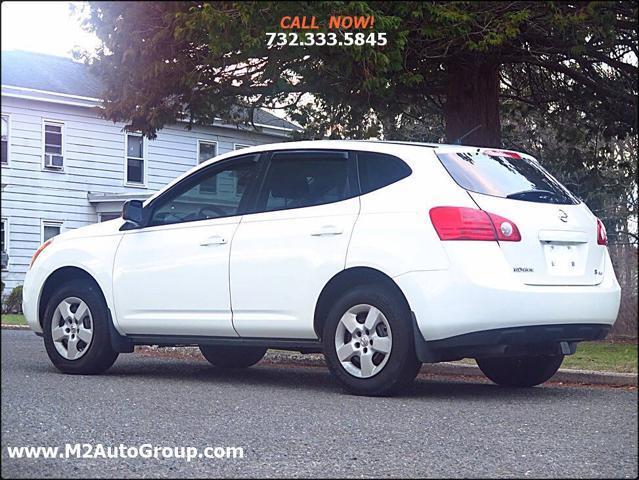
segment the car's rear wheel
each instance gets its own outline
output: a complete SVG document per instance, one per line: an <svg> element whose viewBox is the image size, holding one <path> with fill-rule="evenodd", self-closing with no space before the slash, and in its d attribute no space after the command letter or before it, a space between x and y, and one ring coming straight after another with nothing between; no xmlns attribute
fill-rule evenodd
<svg viewBox="0 0 639 480"><path fill-rule="evenodd" d="M512 357L480 358L476 359L478 366L486 376L495 383L499 385L513 387L532 387L543 383L550 379L558 370L563 360L563 355L548 355L544 356L530 356Z"/></svg>
<svg viewBox="0 0 639 480"><path fill-rule="evenodd" d="M381 286L369 285L355 288L347 292L337 301L327 317L323 330L324 353L330 370L351 393L362 395L388 395L400 392L412 382L417 374L421 365L416 357L409 310L403 299Z"/></svg>
<svg viewBox="0 0 639 480"><path fill-rule="evenodd" d="M267 347L235 346L220 346L200 345L199 347L202 354L210 363L219 368L247 368L256 364L263 358L267 350Z"/></svg>
<svg viewBox="0 0 639 480"><path fill-rule="evenodd" d="M101 293L97 291L96 287L83 281L71 281L54 292L46 307L43 319L43 334L46 351L54 366L64 373L75 374L99 374L108 369L118 357L118 353L113 350L110 339L108 310Z"/></svg>

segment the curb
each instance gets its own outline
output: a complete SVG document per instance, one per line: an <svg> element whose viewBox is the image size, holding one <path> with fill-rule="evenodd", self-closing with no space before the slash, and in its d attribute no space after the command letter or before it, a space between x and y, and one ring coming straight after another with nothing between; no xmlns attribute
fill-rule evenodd
<svg viewBox="0 0 639 480"><path fill-rule="evenodd" d="M591 385L600 385L626 387L638 387L638 375L633 373L604 372L587 370L561 369L551 378L551 382ZM295 352L276 350L269 350L263 361L268 363L304 366L325 367L326 363L322 354L303 354ZM446 362L432 364L424 364L420 370L420 374L443 376L485 377L477 365ZM136 347L136 351L146 355L167 355L181 357L202 358L197 347L169 347L143 346ZM30 330L27 325L8 325L2 324L1 329L20 330Z"/></svg>

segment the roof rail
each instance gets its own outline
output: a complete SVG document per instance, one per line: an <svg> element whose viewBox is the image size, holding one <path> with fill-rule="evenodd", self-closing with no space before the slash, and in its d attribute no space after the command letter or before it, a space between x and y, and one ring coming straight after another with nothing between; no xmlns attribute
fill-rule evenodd
<svg viewBox="0 0 639 480"><path fill-rule="evenodd" d="M353 140L351 141L360 142L373 143L392 144L412 146L419 146L431 148L437 148L443 146L443 144L431 143L418 142L398 141L374 140Z"/></svg>

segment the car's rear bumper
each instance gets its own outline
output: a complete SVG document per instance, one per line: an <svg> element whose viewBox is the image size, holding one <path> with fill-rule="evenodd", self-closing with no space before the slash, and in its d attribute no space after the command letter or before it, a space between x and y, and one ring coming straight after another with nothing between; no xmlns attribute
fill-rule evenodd
<svg viewBox="0 0 639 480"><path fill-rule="evenodd" d="M591 325L612 326L617 318L620 301L620 289L610 262L607 257L606 273L601 283L594 286L532 286L523 284L512 277L492 275L467 275L459 269L413 272L398 276L395 280L403 292L415 316L417 328L426 342L442 341L477 333L481 338L495 336L498 329L515 329L541 326L552 332L553 327L563 325L586 326ZM524 339L530 330L520 330Z"/></svg>
<svg viewBox="0 0 639 480"><path fill-rule="evenodd" d="M415 342L417 354L422 362L435 362L468 358L480 358L505 356L574 354L577 343L581 341L604 339L612 326L605 324L559 324L504 328L474 332L434 341L425 341L415 324Z"/></svg>

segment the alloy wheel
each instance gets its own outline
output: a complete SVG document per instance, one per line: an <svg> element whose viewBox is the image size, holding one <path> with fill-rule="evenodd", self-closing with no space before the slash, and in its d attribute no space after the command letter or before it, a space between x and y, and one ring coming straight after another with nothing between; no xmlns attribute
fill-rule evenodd
<svg viewBox="0 0 639 480"><path fill-rule="evenodd" d="M392 335L390 326L388 321L382 312L374 306L366 304L360 304L350 308L340 319L335 334L335 345L337 356L343 368L351 375L358 378L369 378L379 373L387 363L392 349Z"/></svg>
<svg viewBox="0 0 639 480"><path fill-rule="evenodd" d="M52 319L51 334L54 345L59 354L64 358L68 360L76 360L82 357L88 350L93 338L93 319L89 308L84 301L76 297L67 297L59 303L54 312Z"/></svg>

